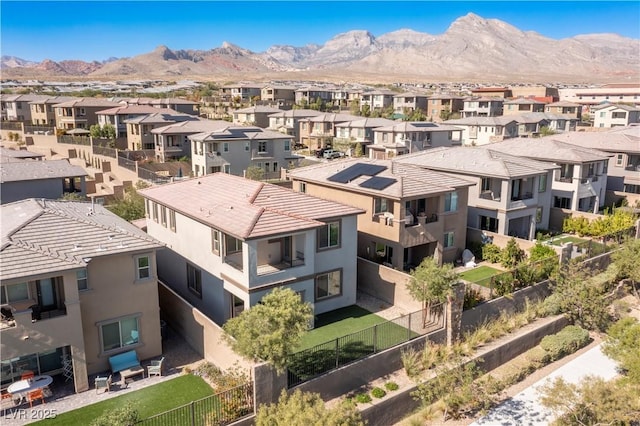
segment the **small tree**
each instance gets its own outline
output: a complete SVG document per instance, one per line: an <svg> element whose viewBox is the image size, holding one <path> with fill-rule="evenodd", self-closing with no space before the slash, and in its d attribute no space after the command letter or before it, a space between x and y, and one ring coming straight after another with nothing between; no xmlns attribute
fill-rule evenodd
<svg viewBox="0 0 640 426"><path fill-rule="evenodd" d="M529 258L531 262L535 262L541 260L553 257L557 257L557 253L553 248L546 244L544 244L539 241L529 249Z"/></svg>
<svg viewBox="0 0 640 426"><path fill-rule="evenodd" d="M261 168L255 166L251 166L246 169L245 177L247 178L247 179L259 181L264 179L264 170Z"/></svg>
<svg viewBox="0 0 640 426"><path fill-rule="evenodd" d="M363 156L363 148L361 143L356 143L354 151L354 157L358 157L358 158Z"/></svg>
<svg viewBox="0 0 640 426"><path fill-rule="evenodd" d="M612 257L614 264L617 269L617 279L629 279L634 293L639 300L640 298L637 287L640 282L640 239L630 238L625 241L620 250L613 253Z"/></svg>
<svg viewBox="0 0 640 426"><path fill-rule="evenodd" d="M237 353L251 358L264 360L272 364L278 372L284 371L290 358L301 338L308 328L313 315L311 305L303 302L298 294L287 288L276 288L263 297L261 302L226 322L223 327L226 333L225 338Z"/></svg>
<svg viewBox="0 0 640 426"><path fill-rule="evenodd" d="M453 271L453 266L450 264L439 266L433 257L426 257L417 268L411 271L411 279L407 284L407 289L412 297L423 304L423 326L426 326L426 320L433 304L442 303L446 302L453 293L453 286L459 281L459 274Z"/></svg>
<svg viewBox="0 0 640 426"><path fill-rule="evenodd" d="M106 206L112 212L126 220L130 221L143 218L145 215L145 207L144 198L139 194L135 188L130 188L125 194L123 198L117 200ZM149 185L140 180L136 187L141 190Z"/></svg>
<svg viewBox="0 0 640 426"><path fill-rule="evenodd" d="M138 412L129 402L125 406L108 411L101 416L96 418L91 422L91 426L135 426L140 420Z"/></svg>
<svg viewBox="0 0 640 426"><path fill-rule="evenodd" d="M633 381L640 384L640 323L634 318L628 317L620 320L611 326L607 332L607 338L603 346L603 352L612 358L618 361L627 376Z"/></svg>
<svg viewBox="0 0 640 426"><path fill-rule="evenodd" d="M556 131L548 126L542 126L540 129L540 136L546 136L555 135L556 133Z"/></svg>
<svg viewBox="0 0 640 426"><path fill-rule="evenodd" d="M327 408L319 394L304 392L297 390L290 395L283 390L277 404L261 405L258 410L255 421L256 426L275 426L279 425L294 426L329 425L354 426L364 426L360 413L353 403L344 402L331 409Z"/></svg>
<svg viewBox="0 0 640 426"><path fill-rule="evenodd" d="M525 252L519 246L516 241L515 238L511 238L501 253L501 263L504 267L509 268L513 268L525 258Z"/></svg>

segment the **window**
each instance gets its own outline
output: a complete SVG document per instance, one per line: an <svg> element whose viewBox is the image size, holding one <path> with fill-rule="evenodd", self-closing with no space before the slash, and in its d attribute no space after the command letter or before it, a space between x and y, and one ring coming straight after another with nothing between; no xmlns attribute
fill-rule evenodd
<svg viewBox="0 0 640 426"><path fill-rule="evenodd" d="M136 280L142 280L147 279L151 277L150 260L149 256L140 256L136 258Z"/></svg>
<svg viewBox="0 0 640 426"><path fill-rule="evenodd" d="M145 200L145 216L146 218L150 218L151 210L151 203L153 203L149 200Z"/></svg>
<svg viewBox="0 0 640 426"><path fill-rule="evenodd" d="M223 145L223 152L229 152L229 144L228 142L224 142Z"/></svg>
<svg viewBox="0 0 640 426"><path fill-rule="evenodd" d="M390 210L390 203L388 199L384 198L375 198L374 201L374 214L378 214L391 211Z"/></svg>
<svg viewBox="0 0 640 426"><path fill-rule="evenodd" d="M160 219L162 226L166 227L167 225L167 211L166 206L161 205L160 208Z"/></svg>
<svg viewBox="0 0 640 426"><path fill-rule="evenodd" d="M538 192L544 192L546 191L547 183L547 175L545 174L546 175L541 175L539 176L538 185Z"/></svg>
<svg viewBox="0 0 640 426"><path fill-rule="evenodd" d="M307 182L299 182L299 192L305 193L307 192L306 183Z"/></svg>
<svg viewBox="0 0 640 426"><path fill-rule="evenodd" d="M28 285L25 281L24 283L12 284L13 285L2 286L1 300L2 304L4 304L29 299Z"/></svg>
<svg viewBox="0 0 640 426"><path fill-rule="evenodd" d="M454 232L452 231L450 232L446 232L444 235L444 249L454 247Z"/></svg>
<svg viewBox="0 0 640 426"><path fill-rule="evenodd" d="M229 164L225 164L224 167L224 173L229 174L230 174L230 166Z"/></svg>
<svg viewBox="0 0 640 426"><path fill-rule="evenodd" d="M538 224L542 222L543 210L543 208L542 207L538 207L536 210L536 223L538 223Z"/></svg>
<svg viewBox="0 0 640 426"><path fill-rule="evenodd" d="M258 144L258 152L263 153L267 152L267 142L265 141L259 141Z"/></svg>
<svg viewBox="0 0 640 426"><path fill-rule="evenodd" d="M291 147L291 141L289 140L285 140L284 143L284 151L290 151Z"/></svg>
<svg viewBox="0 0 640 426"><path fill-rule="evenodd" d="M176 212L173 210L169 210L169 228L174 232L176 232Z"/></svg>
<svg viewBox="0 0 640 426"><path fill-rule="evenodd" d="M278 162L273 162L272 166L273 168L272 167L273 172L277 172L278 170Z"/></svg>
<svg viewBox="0 0 640 426"><path fill-rule="evenodd" d="M242 241L234 237L227 235L226 238L225 242L226 254L230 254L235 253L242 252Z"/></svg>
<svg viewBox="0 0 640 426"><path fill-rule="evenodd" d="M76 271L77 286L80 291L89 289L88 288L87 271L87 268Z"/></svg>
<svg viewBox="0 0 640 426"><path fill-rule="evenodd" d="M481 181L481 190L482 192L491 190L491 179L489 178L482 178Z"/></svg>
<svg viewBox="0 0 640 426"><path fill-rule="evenodd" d="M457 211L457 198L458 200L457 192L453 192L451 193L447 193L445 196L445 206L444 211L447 212L452 212Z"/></svg>
<svg viewBox="0 0 640 426"><path fill-rule="evenodd" d="M339 220L334 222L329 222L317 230L318 247L321 249L336 247L340 246L340 224Z"/></svg>
<svg viewBox="0 0 640 426"><path fill-rule="evenodd" d="M189 290L194 293L200 297L202 296L202 271L191 264L187 264L187 285Z"/></svg>
<svg viewBox="0 0 640 426"><path fill-rule="evenodd" d="M245 145L244 150L248 152L250 149L250 144L249 142L245 142Z"/></svg>
<svg viewBox="0 0 640 426"><path fill-rule="evenodd" d="M220 231L213 229L212 230L212 252L217 255L220 255Z"/></svg>
<svg viewBox="0 0 640 426"><path fill-rule="evenodd" d="M106 323L99 324L102 347L102 351L105 352L133 345L139 343L139 332L138 317L128 317L122 319Z"/></svg>
<svg viewBox="0 0 640 426"><path fill-rule="evenodd" d="M617 154L616 159L616 166L623 166L624 156L623 154Z"/></svg>
<svg viewBox="0 0 640 426"><path fill-rule="evenodd" d="M561 197L555 196L554 199L554 207L559 208L567 209L571 209L571 198L565 197Z"/></svg>
<svg viewBox="0 0 640 426"><path fill-rule="evenodd" d="M156 222L158 222L158 216L159 218L158 211L158 204L154 202L153 205L153 220Z"/></svg>
<svg viewBox="0 0 640 426"><path fill-rule="evenodd" d="M323 274L317 276L315 282L315 297L316 301L332 297L341 295L342 284L341 281L341 272L342 271L339 270Z"/></svg>

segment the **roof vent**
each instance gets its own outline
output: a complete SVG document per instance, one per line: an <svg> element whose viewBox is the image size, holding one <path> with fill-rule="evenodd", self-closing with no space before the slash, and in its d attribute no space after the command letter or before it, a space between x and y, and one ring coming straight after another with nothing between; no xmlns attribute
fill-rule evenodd
<svg viewBox="0 0 640 426"><path fill-rule="evenodd" d="M97 251L105 251L106 249L101 243L96 250Z"/></svg>
<svg viewBox="0 0 640 426"><path fill-rule="evenodd" d="M74 251L79 250L81 246L79 243L74 243L73 248Z"/></svg>

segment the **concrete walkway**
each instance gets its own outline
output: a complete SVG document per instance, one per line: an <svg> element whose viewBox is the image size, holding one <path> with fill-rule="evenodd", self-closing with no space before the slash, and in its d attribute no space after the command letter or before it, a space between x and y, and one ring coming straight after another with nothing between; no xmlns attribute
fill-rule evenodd
<svg viewBox="0 0 640 426"><path fill-rule="evenodd" d="M559 368L545 378L537 382L512 398L504 402L493 409L485 416L470 425L531 426L542 426L550 424L554 419L553 413L539 403L540 394L538 388L549 380L555 380L558 376L570 383L577 383L586 376L590 375L600 377L606 380L610 380L617 375L616 368L616 363L601 352L601 345L598 345Z"/></svg>

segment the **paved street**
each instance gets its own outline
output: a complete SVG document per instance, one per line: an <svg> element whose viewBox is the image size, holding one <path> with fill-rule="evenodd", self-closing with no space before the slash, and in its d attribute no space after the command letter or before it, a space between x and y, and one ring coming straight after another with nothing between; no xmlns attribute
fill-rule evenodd
<svg viewBox="0 0 640 426"><path fill-rule="evenodd" d="M512 398L504 402L493 409L485 416L470 425L531 426L541 426L550 424L553 419L553 414L538 402L540 395L537 388L549 380L553 380L557 377L561 377L568 382L577 383L583 378L589 375L599 376L605 379L610 379L616 376L616 363L602 353L598 345L559 368L545 378L537 382Z"/></svg>

